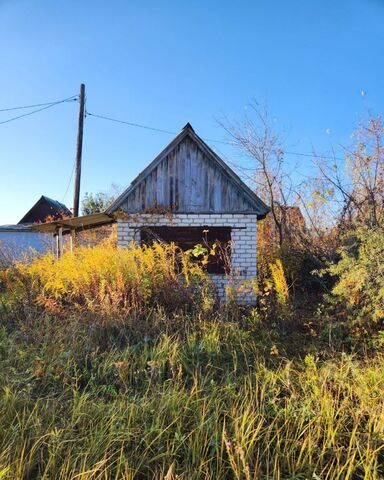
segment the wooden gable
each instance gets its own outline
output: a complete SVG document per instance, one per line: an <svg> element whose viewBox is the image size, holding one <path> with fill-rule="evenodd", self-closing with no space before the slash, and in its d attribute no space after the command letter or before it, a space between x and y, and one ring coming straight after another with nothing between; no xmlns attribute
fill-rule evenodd
<svg viewBox="0 0 384 480"><path fill-rule="evenodd" d="M188 123L182 131L163 151L132 183L105 213L114 213L118 208L129 214L143 212L162 211L166 210L175 213L255 213L262 217L268 212L268 208L242 181L196 134Z"/></svg>

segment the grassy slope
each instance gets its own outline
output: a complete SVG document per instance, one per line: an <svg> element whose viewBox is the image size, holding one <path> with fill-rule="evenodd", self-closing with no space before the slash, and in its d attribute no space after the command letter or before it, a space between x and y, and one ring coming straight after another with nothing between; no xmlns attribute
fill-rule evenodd
<svg viewBox="0 0 384 480"><path fill-rule="evenodd" d="M233 322L223 319L190 319L172 332L123 341L102 326L96 328L73 318L59 322L48 317L35 318L29 325L11 327L4 314L0 340L0 479L105 479L109 478L254 479L264 478L279 479L371 479L384 477L384 406L384 359L363 360L340 354L318 363L315 355L288 359L284 354L284 346L273 330L266 330L248 318ZM170 318L167 323L180 325L180 319Z"/></svg>

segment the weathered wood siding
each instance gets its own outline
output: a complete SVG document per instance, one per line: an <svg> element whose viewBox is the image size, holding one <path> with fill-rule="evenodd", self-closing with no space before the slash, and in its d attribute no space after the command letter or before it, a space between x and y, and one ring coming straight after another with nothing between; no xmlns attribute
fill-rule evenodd
<svg viewBox="0 0 384 480"><path fill-rule="evenodd" d="M241 189L237 187L223 169L210 160L200 148L187 136L147 176L141 181L132 190L120 206L126 213L134 213L156 209L167 208L176 213L191 213L254 212L254 208L250 204Z"/></svg>

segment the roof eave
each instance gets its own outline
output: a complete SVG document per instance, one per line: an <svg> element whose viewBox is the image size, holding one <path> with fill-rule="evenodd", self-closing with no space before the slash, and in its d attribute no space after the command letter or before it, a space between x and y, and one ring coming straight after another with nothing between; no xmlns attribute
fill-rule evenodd
<svg viewBox="0 0 384 480"><path fill-rule="evenodd" d="M58 220L50 222L43 223L30 225L28 228L31 230L43 232L54 233L61 227L67 231L72 230L84 230L114 223L116 220L110 215L104 212L99 212L101 213L92 214L79 217L73 217L69 219L63 220Z"/></svg>

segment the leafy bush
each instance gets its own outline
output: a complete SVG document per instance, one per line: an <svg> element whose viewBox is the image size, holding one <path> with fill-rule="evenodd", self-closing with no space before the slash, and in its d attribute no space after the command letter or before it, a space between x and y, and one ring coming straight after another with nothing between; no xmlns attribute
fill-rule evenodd
<svg viewBox="0 0 384 480"><path fill-rule="evenodd" d="M372 326L378 324L384 320L384 227L371 228L361 227L349 233L345 239L345 243L340 252L340 260L321 273L328 273L337 278L332 291L337 300L346 305L349 315L366 326Z"/></svg>

